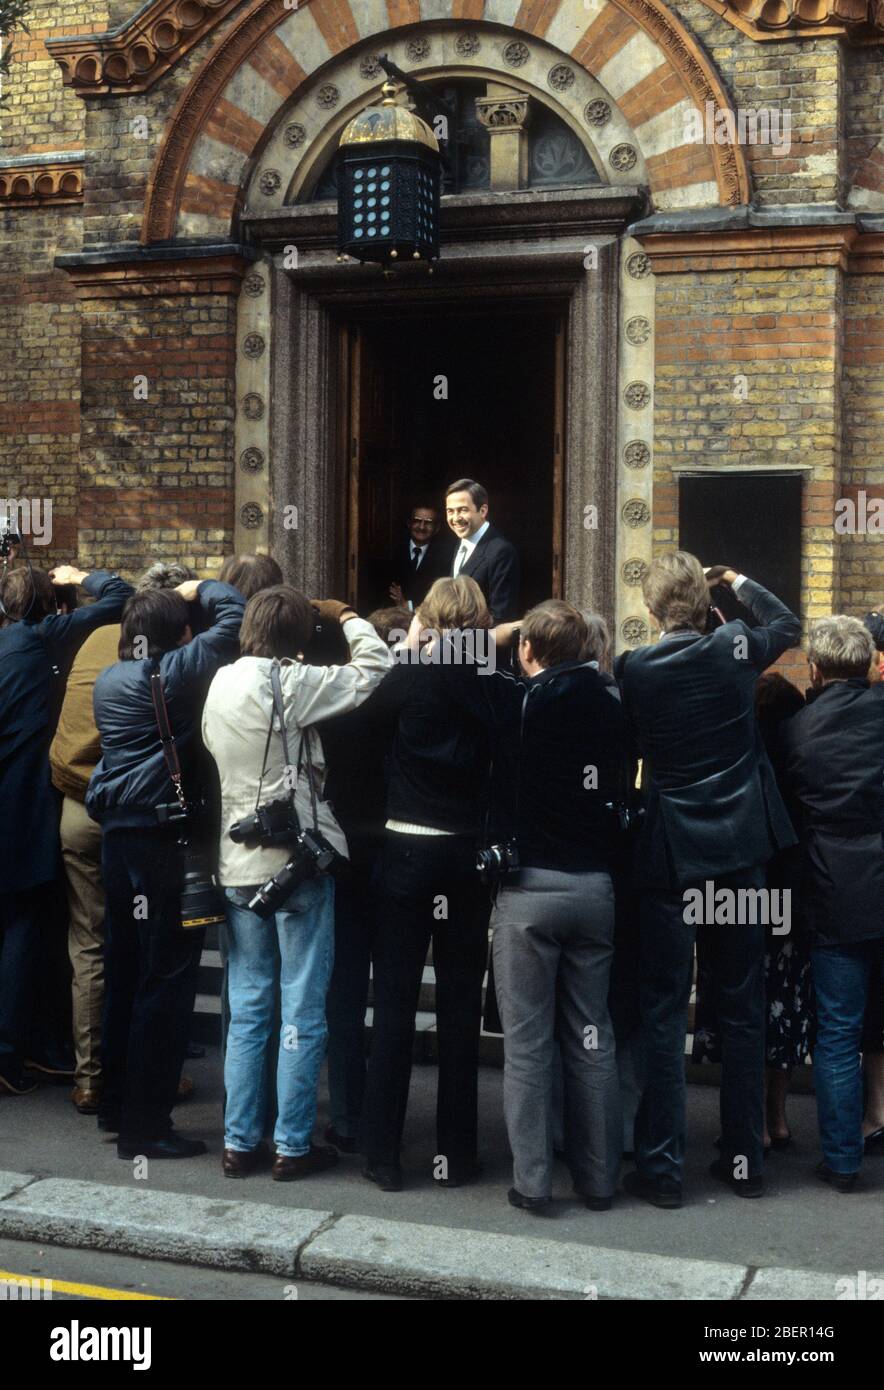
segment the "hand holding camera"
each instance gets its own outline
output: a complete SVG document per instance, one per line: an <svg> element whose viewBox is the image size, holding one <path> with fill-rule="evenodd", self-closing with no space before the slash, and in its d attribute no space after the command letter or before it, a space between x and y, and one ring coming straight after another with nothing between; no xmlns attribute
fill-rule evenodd
<svg viewBox="0 0 884 1390"><path fill-rule="evenodd" d="M185 602L194 602L197 598L201 580L197 579L195 580L187 580L178 585L175 590L184 598Z"/></svg>
<svg viewBox="0 0 884 1390"><path fill-rule="evenodd" d="M339 622L343 624L351 618L358 616L348 604L334 600L311 600L312 605L321 620L328 623Z"/></svg>
<svg viewBox="0 0 884 1390"><path fill-rule="evenodd" d="M67 564L56 567L50 571L50 579L53 585L59 586L72 585L80 585L88 576L88 572L82 570L75 566Z"/></svg>
<svg viewBox="0 0 884 1390"><path fill-rule="evenodd" d="M704 569L707 585L711 588L720 584L730 586L734 583L738 576L736 571L728 566L719 564Z"/></svg>

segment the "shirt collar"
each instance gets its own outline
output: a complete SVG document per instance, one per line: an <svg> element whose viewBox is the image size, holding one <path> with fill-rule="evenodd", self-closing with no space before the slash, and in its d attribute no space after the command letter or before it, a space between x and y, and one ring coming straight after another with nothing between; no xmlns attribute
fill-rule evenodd
<svg viewBox="0 0 884 1390"><path fill-rule="evenodd" d="M486 520L480 528L470 537L465 539L462 544L468 546L468 554L471 554L476 545L478 544L489 528L490 523Z"/></svg>

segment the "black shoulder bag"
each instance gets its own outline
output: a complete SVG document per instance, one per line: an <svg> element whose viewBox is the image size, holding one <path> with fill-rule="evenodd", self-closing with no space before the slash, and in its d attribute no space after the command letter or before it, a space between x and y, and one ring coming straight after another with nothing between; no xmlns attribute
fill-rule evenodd
<svg viewBox="0 0 884 1390"><path fill-rule="evenodd" d="M175 791L178 807L177 813L168 807L157 808L160 823L180 823L182 827L178 839L180 863L181 926L185 929L198 929L223 922L226 917L224 898L212 866L213 857L207 845L195 843L195 806L187 802L184 791L181 765L169 719L161 673L157 670L151 674L151 693L166 766Z"/></svg>

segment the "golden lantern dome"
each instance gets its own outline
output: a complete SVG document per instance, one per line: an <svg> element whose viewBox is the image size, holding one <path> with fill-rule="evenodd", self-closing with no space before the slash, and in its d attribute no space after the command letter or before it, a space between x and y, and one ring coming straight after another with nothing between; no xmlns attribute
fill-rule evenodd
<svg viewBox="0 0 884 1390"><path fill-rule="evenodd" d="M381 104L368 107L356 115L346 126L340 140L340 147L395 141L418 143L438 153L439 149L438 140L429 125L417 114L396 102L397 86L393 81L386 81L382 89L385 98Z"/></svg>

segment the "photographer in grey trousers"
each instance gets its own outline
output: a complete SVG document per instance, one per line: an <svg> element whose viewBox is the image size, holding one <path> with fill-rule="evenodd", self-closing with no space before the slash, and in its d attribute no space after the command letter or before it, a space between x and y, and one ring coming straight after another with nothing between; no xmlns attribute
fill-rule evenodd
<svg viewBox="0 0 884 1390"><path fill-rule="evenodd" d="M552 1199L554 1043L561 1048L564 1088L565 1154L575 1190L593 1211L609 1209L617 1182L622 1139L622 1121L613 1031L607 1005L613 951L615 906L612 872L619 834L615 808L629 783L627 730L616 686L585 658L588 628L581 614L564 601L550 600L531 610L521 622L519 646L520 677L498 670L471 681L462 666L447 671L451 692L493 729L493 759L487 859L498 892L492 917L494 974L504 1037L504 1110L514 1162L514 1185L508 1194L511 1205L534 1212ZM500 641L516 626L510 623L495 633Z"/></svg>

